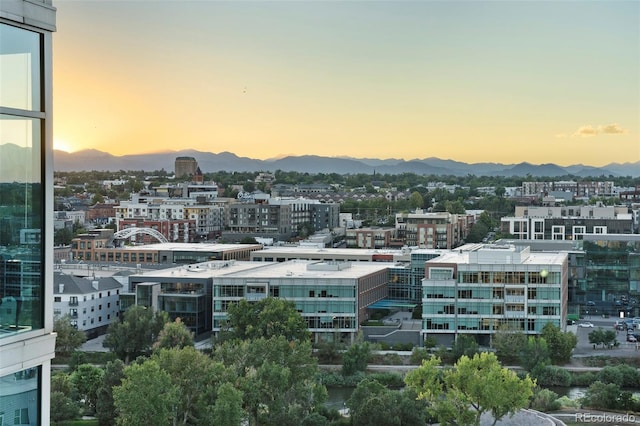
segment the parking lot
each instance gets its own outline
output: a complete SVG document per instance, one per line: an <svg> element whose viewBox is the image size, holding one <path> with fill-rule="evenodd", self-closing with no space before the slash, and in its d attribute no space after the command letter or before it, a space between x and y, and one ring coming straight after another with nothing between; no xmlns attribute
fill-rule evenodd
<svg viewBox="0 0 640 426"><path fill-rule="evenodd" d="M606 330L615 330L614 325L620 318L603 318L593 317L584 319L576 322L576 324L567 326L567 331L571 331L575 333L578 338L578 342L574 352L574 356L597 356L601 355L626 357L635 356L640 356L640 351L636 350L636 343L631 342L627 342L627 334L626 330L616 330L619 345L611 349L603 348L600 346L594 349L593 344L589 343L588 335L592 331L600 327ZM595 327L580 327L579 324L588 322L592 323ZM638 329L637 333L640 333Z"/></svg>

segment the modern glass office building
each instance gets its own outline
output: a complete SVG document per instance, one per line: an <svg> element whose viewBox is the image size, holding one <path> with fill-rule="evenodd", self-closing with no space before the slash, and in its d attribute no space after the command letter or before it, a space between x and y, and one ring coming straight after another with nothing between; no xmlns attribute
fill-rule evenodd
<svg viewBox="0 0 640 426"><path fill-rule="evenodd" d="M566 322L567 309L568 254L563 252L551 253L532 253L528 247L517 247L513 245L474 245L470 244L427 261L425 265L426 274L423 282L423 319L422 332L424 336L434 337L442 344L449 345L461 334L472 335L481 345L489 345L493 334L501 325L506 324L530 334L539 334L544 326L550 322L564 330Z"/></svg>
<svg viewBox="0 0 640 426"><path fill-rule="evenodd" d="M50 0L0 1L0 424L50 424L50 360L54 357L55 339L53 332L53 249L53 230L52 107L52 34L55 29L55 11Z"/></svg>

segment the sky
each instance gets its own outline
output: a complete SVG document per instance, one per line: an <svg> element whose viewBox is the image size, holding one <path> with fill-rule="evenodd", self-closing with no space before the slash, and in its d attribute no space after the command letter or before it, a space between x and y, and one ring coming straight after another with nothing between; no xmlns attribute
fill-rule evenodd
<svg viewBox="0 0 640 426"><path fill-rule="evenodd" d="M318 155L334 157L420 159L432 157L468 162L584 164L593 166L640 161L640 1L271 1L53 0L57 13L57 32L53 35L54 89L54 148L69 151L95 149L119 155L190 149L217 153L227 151L245 157L264 159L292 155Z"/></svg>

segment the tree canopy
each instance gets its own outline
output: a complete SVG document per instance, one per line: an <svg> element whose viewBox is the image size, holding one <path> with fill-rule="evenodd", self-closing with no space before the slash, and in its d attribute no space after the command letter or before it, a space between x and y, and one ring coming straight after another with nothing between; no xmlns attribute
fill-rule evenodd
<svg viewBox="0 0 640 426"><path fill-rule="evenodd" d="M269 338L273 336L283 336L289 341L309 341L310 335L305 320L296 309L294 302L272 297L268 297L256 302L250 302L245 299L229 306L227 313L228 322L222 333L224 339L228 338L244 340L248 339Z"/></svg>
<svg viewBox="0 0 640 426"><path fill-rule="evenodd" d="M71 320L68 314L67 315L54 319L54 330L57 334L55 348L56 355L67 356L81 347L86 340L86 335L71 324Z"/></svg>
<svg viewBox="0 0 640 426"><path fill-rule="evenodd" d="M423 361L422 366L408 373L405 378L405 383L417 392L418 398L426 400L429 404L428 410L442 424L479 425L481 415L486 412L490 412L496 421L508 414L513 414L528 405L529 400L532 396L535 384L529 376L521 379L511 370L501 367L494 353L483 352L472 357L463 356L457 361L453 368L440 370L440 359L436 357Z"/></svg>
<svg viewBox="0 0 640 426"><path fill-rule="evenodd" d="M109 327L104 341L103 346L110 349L122 360L127 364L132 360L140 356L147 356L151 354L152 348L165 324L169 319L167 313L162 311L155 311L139 305L133 305L124 314L123 320L119 322L113 322Z"/></svg>

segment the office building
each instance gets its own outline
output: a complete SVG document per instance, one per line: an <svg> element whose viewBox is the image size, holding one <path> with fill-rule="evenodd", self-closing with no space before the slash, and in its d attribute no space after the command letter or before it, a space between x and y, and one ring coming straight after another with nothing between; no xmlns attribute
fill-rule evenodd
<svg viewBox="0 0 640 426"><path fill-rule="evenodd" d="M193 176L197 174L198 168L198 164L195 158L191 157L177 157L175 161L174 167L175 171L175 177L180 178L186 176Z"/></svg>
<svg viewBox="0 0 640 426"><path fill-rule="evenodd" d="M55 352L55 335L53 331L53 186L52 87L52 32L56 30L56 11L50 0L0 1L0 313L0 424L50 424L50 364Z"/></svg>
<svg viewBox="0 0 640 426"><path fill-rule="evenodd" d="M493 245L469 244L426 262L422 297L423 317L422 332L425 337L435 337L439 344L449 345L461 334L471 335L482 345L490 345L491 337L501 325L506 324L532 335L539 334L544 326L549 322L562 329L566 327L567 303L568 255L562 252L552 253L533 253L526 247L517 247L513 245Z"/></svg>

